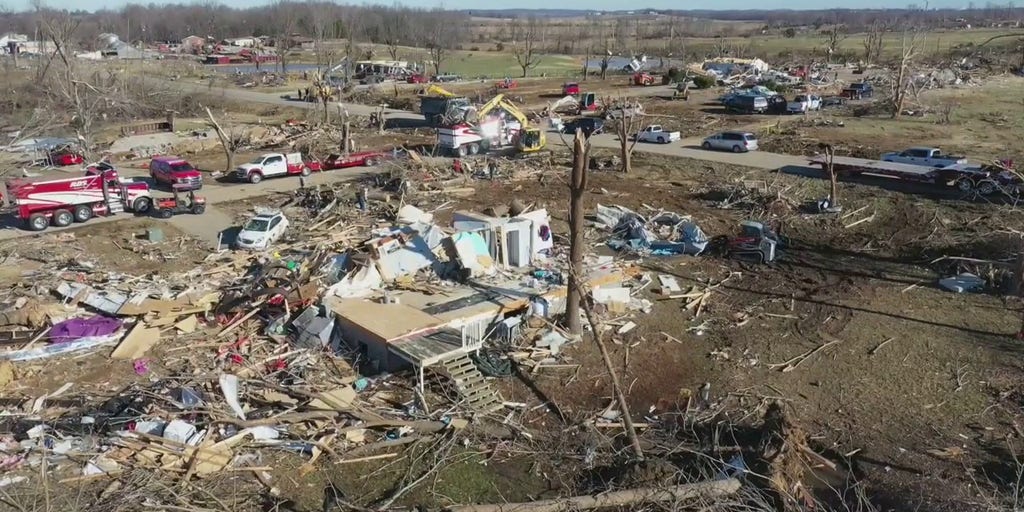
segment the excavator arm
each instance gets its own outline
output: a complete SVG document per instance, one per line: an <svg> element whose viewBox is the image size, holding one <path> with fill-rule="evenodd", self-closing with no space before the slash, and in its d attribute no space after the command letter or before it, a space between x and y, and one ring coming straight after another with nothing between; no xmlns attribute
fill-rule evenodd
<svg viewBox="0 0 1024 512"><path fill-rule="evenodd" d="M431 95L447 97L451 98L456 96L455 94L450 92L443 88L433 84L431 84L426 90L427 95Z"/></svg>

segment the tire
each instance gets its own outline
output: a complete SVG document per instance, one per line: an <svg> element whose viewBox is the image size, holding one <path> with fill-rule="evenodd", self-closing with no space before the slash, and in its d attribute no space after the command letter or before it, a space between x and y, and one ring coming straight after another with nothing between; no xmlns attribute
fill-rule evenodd
<svg viewBox="0 0 1024 512"><path fill-rule="evenodd" d="M152 206L152 202L149 198L141 197L135 200L132 204L132 211L138 214L144 214L150 211Z"/></svg>
<svg viewBox="0 0 1024 512"><path fill-rule="evenodd" d="M960 192L967 193L971 192L974 188L974 182L968 178L960 178L953 184Z"/></svg>
<svg viewBox="0 0 1024 512"><path fill-rule="evenodd" d="M51 220L54 226L59 227L65 227L71 225L74 221L74 216L71 211L67 210L58 210L53 213Z"/></svg>
<svg viewBox="0 0 1024 512"><path fill-rule="evenodd" d="M304 166L301 170L300 172L301 176L308 176L311 174L311 170L308 167Z"/></svg>
<svg viewBox="0 0 1024 512"><path fill-rule="evenodd" d="M167 209L157 209L155 212L155 216L159 218L165 219L170 218L173 216L173 212L171 210Z"/></svg>
<svg viewBox="0 0 1024 512"><path fill-rule="evenodd" d="M463 157L467 156L467 150L466 146L459 146L456 151L456 152L459 157Z"/></svg>
<svg viewBox="0 0 1024 512"><path fill-rule="evenodd" d="M76 222L83 223L89 220L93 215L93 211L90 205L79 205L74 208L74 218Z"/></svg>
<svg viewBox="0 0 1024 512"><path fill-rule="evenodd" d="M705 142L702 144L702 148L705 150L711 150L712 148L711 144L709 142Z"/></svg>
<svg viewBox="0 0 1024 512"><path fill-rule="evenodd" d="M733 146L732 147L732 152L734 153L738 153L742 152L742 148L740 146L736 145L735 145Z"/></svg>
<svg viewBox="0 0 1024 512"><path fill-rule="evenodd" d="M30 230L35 231L42 231L46 229L49 225L49 221L46 216L40 213L36 213L31 215L27 220L27 225Z"/></svg>
<svg viewBox="0 0 1024 512"><path fill-rule="evenodd" d="M657 141L660 144L664 144L665 142L664 138L663 137L659 137L658 136Z"/></svg>
<svg viewBox="0 0 1024 512"><path fill-rule="evenodd" d="M479 154L480 150L480 148L478 144L474 143L469 145L468 150L470 155L475 155Z"/></svg>
<svg viewBox="0 0 1024 512"><path fill-rule="evenodd" d="M372 167L376 165L377 163L376 159L372 158L368 158L364 160L364 166L368 167Z"/></svg>
<svg viewBox="0 0 1024 512"><path fill-rule="evenodd" d="M249 182L252 184L257 184L261 182L263 178L261 174L259 173L253 173L249 175Z"/></svg>
<svg viewBox="0 0 1024 512"><path fill-rule="evenodd" d="M998 190L998 186L994 181L990 180L984 180L977 184L979 194L985 196L990 195Z"/></svg>
<svg viewBox="0 0 1024 512"><path fill-rule="evenodd" d="M205 211L205 205L196 205L192 207L191 213L195 214L196 215L200 215L204 213Z"/></svg>

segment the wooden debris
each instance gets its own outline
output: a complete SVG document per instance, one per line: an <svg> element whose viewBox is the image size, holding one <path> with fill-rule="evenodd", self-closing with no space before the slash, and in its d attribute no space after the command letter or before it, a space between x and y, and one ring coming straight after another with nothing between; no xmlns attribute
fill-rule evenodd
<svg viewBox="0 0 1024 512"><path fill-rule="evenodd" d="M109 357L116 359L127 359L131 360L140 358L160 340L160 329L147 326L147 325L139 321L132 329L122 340L117 346Z"/></svg>
<svg viewBox="0 0 1024 512"><path fill-rule="evenodd" d="M801 364L818 352L828 347L841 342L841 340L831 340L815 348L781 363L767 365L770 370L774 370L778 368L782 368L782 372L786 373L794 370Z"/></svg>

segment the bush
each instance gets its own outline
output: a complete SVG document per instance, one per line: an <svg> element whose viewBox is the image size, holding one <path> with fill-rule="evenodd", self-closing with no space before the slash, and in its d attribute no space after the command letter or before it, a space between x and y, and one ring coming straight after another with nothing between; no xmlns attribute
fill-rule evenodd
<svg viewBox="0 0 1024 512"><path fill-rule="evenodd" d="M504 51L504 43L502 42L497 42L495 46L496 51Z"/></svg>
<svg viewBox="0 0 1024 512"><path fill-rule="evenodd" d="M700 89L704 89L712 87L716 84L716 80L714 77L702 75L695 75L692 79L696 88Z"/></svg>
<svg viewBox="0 0 1024 512"><path fill-rule="evenodd" d="M796 30L791 27L784 29L783 34L785 38L794 38L796 34Z"/></svg>
<svg viewBox="0 0 1024 512"><path fill-rule="evenodd" d="M472 52L474 52L479 51L479 47L477 46L472 46L468 49Z"/></svg>

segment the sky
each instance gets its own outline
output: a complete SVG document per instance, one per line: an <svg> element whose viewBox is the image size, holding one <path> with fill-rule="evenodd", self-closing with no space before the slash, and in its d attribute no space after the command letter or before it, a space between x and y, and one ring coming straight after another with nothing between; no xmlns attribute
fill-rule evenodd
<svg viewBox="0 0 1024 512"><path fill-rule="evenodd" d="M837 0L719 0L713 3L697 2L681 2L677 0L651 0L636 4L620 0L564 0L556 5L561 9L617 10L650 8L657 9L715 9L726 10L749 9L800 9L849 8L854 5L860 8L904 8L915 0L865 0L852 5L849 1ZM553 7L551 0L520 0L510 3L506 0L400 0L400 4L414 7L460 9L500 9L513 7L523 9L541 9ZM47 5L92 10L103 8L117 9L131 2L124 0L44 0ZM931 0L928 5L934 8L965 8L969 0ZM27 10L31 0L0 0L0 4L15 10ZM250 0L219 0L221 4L232 7L244 7L268 3ZM148 4L164 2L161 0L136 0L132 3ZM338 2L343 3L359 3L392 4L392 0L383 0L375 2ZM171 0L166 3L189 3L188 0Z"/></svg>

